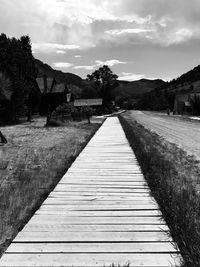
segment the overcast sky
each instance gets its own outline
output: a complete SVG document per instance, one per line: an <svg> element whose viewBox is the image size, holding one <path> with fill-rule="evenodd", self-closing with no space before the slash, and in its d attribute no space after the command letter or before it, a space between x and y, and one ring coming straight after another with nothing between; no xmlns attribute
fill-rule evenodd
<svg viewBox="0 0 200 267"><path fill-rule="evenodd" d="M22 35L27 34L31 37L34 56L55 68L67 72L71 72L79 75L84 78L90 73L103 64L107 64L121 79L132 80L143 78L161 78L167 80L174 78L189 70L199 64L200 60L200 0L0 0L0 31L10 36L20 37Z"/></svg>

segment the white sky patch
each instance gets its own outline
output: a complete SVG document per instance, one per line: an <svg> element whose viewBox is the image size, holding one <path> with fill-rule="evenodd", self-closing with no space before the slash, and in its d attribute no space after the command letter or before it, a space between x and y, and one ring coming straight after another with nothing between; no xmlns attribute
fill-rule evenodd
<svg viewBox="0 0 200 267"><path fill-rule="evenodd" d="M71 44L66 44L50 43L33 43L32 46L33 50L36 52L48 53L60 51L71 50L75 50L80 49L80 46Z"/></svg>
<svg viewBox="0 0 200 267"><path fill-rule="evenodd" d="M132 28L133 29L129 28L131 29L114 29L105 31L105 33L112 35L116 35L129 34L138 34L152 32L153 30L148 29Z"/></svg>
<svg viewBox="0 0 200 267"><path fill-rule="evenodd" d="M74 69L79 69L92 70L96 67L92 65L91 66L87 65L89 66L86 65L84 66L75 66Z"/></svg>
<svg viewBox="0 0 200 267"><path fill-rule="evenodd" d="M66 51L62 50L57 50L56 53L59 54L66 54Z"/></svg>
<svg viewBox="0 0 200 267"><path fill-rule="evenodd" d="M183 28L179 29L179 30L175 32L175 38L174 42L177 43L179 43L187 40L191 38L193 34L193 33L190 29L184 28Z"/></svg>
<svg viewBox="0 0 200 267"><path fill-rule="evenodd" d="M139 80L145 78L145 75L144 74L140 74L126 73L122 73L122 75L117 79L119 80L130 81Z"/></svg>
<svg viewBox="0 0 200 267"><path fill-rule="evenodd" d="M131 81L139 80L143 79L154 80L159 79L161 78L155 77L149 77L148 75L142 74L137 74L126 72L122 72L119 78L118 79L118 80ZM167 81L171 79L169 78L167 78L162 80Z"/></svg>
<svg viewBox="0 0 200 267"><path fill-rule="evenodd" d="M110 60L103 61L101 60L96 60L94 65L87 65L79 66L75 66L74 69L78 69L93 70L96 68L99 68L101 66L106 65L110 67L111 67L118 64L127 64L127 63L116 59L112 59Z"/></svg>
<svg viewBox="0 0 200 267"><path fill-rule="evenodd" d="M115 65L122 64L127 64L127 62L124 62L116 59L113 59L104 61L98 60L94 61L96 62L96 66L107 65L111 67Z"/></svg>
<svg viewBox="0 0 200 267"><path fill-rule="evenodd" d="M124 76L128 76L134 74L132 73L126 72L122 72L123 77Z"/></svg>
<svg viewBox="0 0 200 267"><path fill-rule="evenodd" d="M73 57L77 58L81 58L81 55L76 55Z"/></svg>
<svg viewBox="0 0 200 267"><path fill-rule="evenodd" d="M151 42L156 44L160 44L161 46L166 47L174 45L179 45L177 44L185 43L190 40L194 37L194 30L192 29L186 28L182 28L176 27L176 29L172 29L169 25L166 29L156 29L158 30L154 32L156 33L149 34L149 36L146 36L146 40L147 39Z"/></svg>
<svg viewBox="0 0 200 267"><path fill-rule="evenodd" d="M69 68L73 66L73 64L72 63L64 62L55 62L54 64L53 62L53 67L61 69Z"/></svg>

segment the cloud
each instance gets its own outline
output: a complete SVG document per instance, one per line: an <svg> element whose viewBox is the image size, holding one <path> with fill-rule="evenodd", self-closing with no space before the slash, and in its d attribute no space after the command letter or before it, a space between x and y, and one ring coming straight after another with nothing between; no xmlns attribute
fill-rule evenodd
<svg viewBox="0 0 200 267"><path fill-rule="evenodd" d="M54 64L53 62L53 67L60 69L64 69L72 67L74 65L72 63L64 62L55 62Z"/></svg>
<svg viewBox="0 0 200 267"><path fill-rule="evenodd" d="M146 77L145 76L144 74L137 74L122 72L122 74L119 78L118 76L118 80L130 81L139 80Z"/></svg>
<svg viewBox="0 0 200 267"><path fill-rule="evenodd" d="M150 77L145 74L139 74L124 72L122 72L119 78L118 79L118 80L131 81L140 80L142 79L155 80L159 78L155 77ZM169 79L164 79L167 80Z"/></svg>
<svg viewBox="0 0 200 267"><path fill-rule="evenodd" d="M86 66L87 65L83 66L75 66L74 69L79 69L92 70L94 69L94 65L88 66L90 65Z"/></svg>
<svg viewBox="0 0 200 267"><path fill-rule="evenodd" d="M66 51L64 50L75 50L80 49L80 46L71 44L68 45L55 43L34 43L33 42L32 47L35 52L49 53L53 52L60 53L64 54Z"/></svg>
<svg viewBox="0 0 200 267"><path fill-rule="evenodd" d="M81 58L81 55L76 55L73 57L77 58Z"/></svg>
<svg viewBox="0 0 200 267"><path fill-rule="evenodd" d="M75 46L81 49L88 49L96 45L100 45L104 42L113 44L113 41L120 45L124 43L137 43L138 39L146 44L152 43L166 46L183 43L193 39L200 39L200 0L167 0L117 0L113 1L105 0L86 0L82 1L78 0L33 0L1 0L0 19L0 31L16 36L29 33L33 41L33 46L38 47L38 44L51 43L67 45L72 48L58 48L55 50L64 50L71 49ZM45 53L46 48L51 52L55 51L44 45L41 53ZM125 36L122 43L121 35ZM35 53L39 49L34 49Z"/></svg>
<svg viewBox="0 0 200 267"><path fill-rule="evenodd" d="M62 50L57 50L56 53L59 54L66 54L66 51Z"/></svg>
<svg viewBox="0 0 200 267"><path fill-rule="evenodd" d="M122 64L126 64L126 62L123 62L116 59L113 59L104 61L100 60L96 60L95 63L96 64L91 65L75 66L74 69L79 69L92 70L96 68L99 68L100 66L107 65L111 67L115 65Z"/></svg>
<svg viewBox="0 0 200 267"><path fill-rule="evenodd" d="M113 35L117 35L116 36L118 35L127 34L139 34L144 33L151 32L154 30L142 29L138 28L135 28L131 29L117 29L109 30L105 31L105 33Z"/></svg>
<svg viewBox="0 0 200 267"><path fill-rule="evenodd" d="M96 66L107 65L111 67L115 65L122 64L128 64L126 62L120 61L116 59L113 59L104 61L98 60L94 61L96 62Z"/></svg>

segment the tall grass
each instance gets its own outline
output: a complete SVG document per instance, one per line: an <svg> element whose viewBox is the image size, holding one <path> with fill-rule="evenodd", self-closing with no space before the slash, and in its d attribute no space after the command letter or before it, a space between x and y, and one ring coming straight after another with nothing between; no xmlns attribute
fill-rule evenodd
<svg viewBox="0 0 200 267"><path fill-rule="evenodd" d="M198 190L198 184L200 181L200 168L199 163L194 158L189 156L175 145L168 142L163 139L156 134L151 132L140 125L136 121L132 121L128 115L120 116L120 120L130 144L134 151L153 195L160 206L163 215L170 229L172 237L177 244L183 258L182 266L187 267L200 267L200 194Z"/></svg>

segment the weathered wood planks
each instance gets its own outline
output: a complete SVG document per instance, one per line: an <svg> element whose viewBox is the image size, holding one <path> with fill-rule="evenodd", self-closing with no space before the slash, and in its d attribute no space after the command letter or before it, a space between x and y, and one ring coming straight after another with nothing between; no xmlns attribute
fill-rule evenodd
<svg viewBox="0 0 200 267"><path fill-rule="evenodd" d="M64 176L60 182L12 243L0 261L0 266L9 267L29 267L33 266L40 267L65 267L70 266L79 267L109 266L113 263L123 265L128 263L132 266L155 266L174 266L179 263L180 259L178 252L173 245L171 237L166 233L170 231L164 221L156 201L151 197L151 193L143 176L134 154L129 145L117 118L109 118L98 131Z"/></svg>

